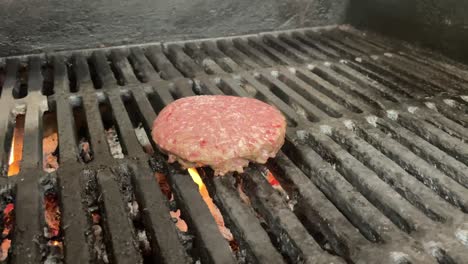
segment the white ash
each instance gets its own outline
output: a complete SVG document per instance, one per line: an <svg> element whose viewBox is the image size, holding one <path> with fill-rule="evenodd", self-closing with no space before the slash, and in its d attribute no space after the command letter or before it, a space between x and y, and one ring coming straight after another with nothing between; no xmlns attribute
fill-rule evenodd
<svg viewBox="0 0 468 264"><path fill-rule="evenodd" d="M221 82L221 78L219 77L217 77L213 79L215 84L219 85Z"/></svg>
<svg viewBox="0 0 468 264"><path fill-rule="evenodd" d="M250 95L253 97L257 94L257 90L251 85L248 83L243 83L239 86L241 87Z"/></svg>
<svg viewBox="0 0 468 264"><path fill-rule="evenodd" d="M307 119L307 114L303 108L297 104L296 103L292 103L291 106L297 113L297 114L301 116L302 118Z"/></svg>
<svg viewBox="0 0 468 264"><path fill-rule="evenodd" d="M393 57L393 54L391 53L384 53L384 56L391 58Z"/></svg>
<svg viewBox="0 0 468 264"><path fill-rule="evenodd" d="M295 132L297 133L296 134L300 141L301 139L302 141L307 139L308 134L307 131L303 130L299 130Z"/></svg>
<svg viewBox="0 0 468 264"><path fill-rule="evenodd" d="M391 258L393 259L395 263L408 263L409 261L409 256L406 254L402 252L395 252L395 251L390 253Z"/></svg>
<svg viewBox="0 0 468 264"><path fill-rule="evenodd" d="M151 252L151 247L146 233L144 230L140 230L137 232L137 236L140 247L144 252Z"/></svg>
<svg viewBox="0 0 468 264"><path fill-rule="evenodd" d="M370 57L374 60L378 60L379 58L379 56L377 55L371 55Z"/></svg>
<svg viewBox="0 0 468 264"><path fill-rule="evenodd" d="M101 260L105 263L109 263L109 260L105 246L103 238L102 229L100 225L93 225L92 227L95 241L94 242L94 249L97 255L97 258Z"/></svg>
<svg viewBox="0 0 468 264"><path fill-rule="evenodd" d="M13 115L25 115L26 113L26 108L27 110L26 104L19 104L21 105L17 105L12 111Z"/></svg>
<svg viewBox="0 0 468 264"><path fill-rule="evenodd" d="M412 114L414 114L418 109L418 107L413 106L409 106L408 108L408 112Z"/></svg>
<svg viewBox="0 0 468 264"><path fill-rule="evenodd" d="M344 120L343 123L347 129L352 130L356 129L355 128L355 125L353 121L351 120Z"/></svg>
<svg viewBox="0 0 468 264"><path fill-rule="evenodd" d="M292 74L296 74L296 68L292 67L290 67L288 68L289 72L291 72Z"/></svg>
<svg viewBox="0 0 468 264"><path fill-rule="evenodd" d="M452 107L456 107L457 105L456 101L451 99L444 99L443 102L449 106Z"/></svg>
<svg viewBox="0 0 468 264"><path fill-rule="evenodd" d="M468 96L464 95L459 97L461 98L461 99L467 102L468 102Z"/></svg>
<svg viewBox="0 0 468 264"><path fill-rule="evenodd" d="M308 70L313 70L315 67L316 66L312 64L308 64L307 67Z"/></svg>
<svg viewBox="0 0 468 264"><path fill-rule="evenodd" d="M355 60L356 62L361 63L362 63L362 58L358 57L356 57Z"/></svg>
<svg viewBox="0 0 468 264"><path fill-rule="evenodd" d="M424 244L425 250L431 253L431 255L437 258L440 257L440 248L442 248L442 244L434 241L429 241L429 242Z"/></svg>
<svg viewBox="0 0 468 264"><path fill-rule="evenodd" d="M123 151L119 141L118 135L114 127L111 127L104 132L106 132L106 136L112 157L118 159L123 159L124 157Z"/></svg>
<svg viewBox="0 0 468 264"><path fill-rule="evenodd" d="M80 156L83 162L87 163L88 162L92 160L93 158L90 146L90 143L84 138L83 137L80 141L79 146Z"/></svg>
<svg viewBox="0 0 468 264"><path fill-rule="evenodd" d="M325 63L324 61L324 66L329 67L332 65L331 62L326 61Z"/></svg>
<svg viewBox="0 0 468 264"><path fill-rule="evenodd" d="M370 124L375 127L377 127L377 123L378 117L374 115L371 115L366 117L366 121Z"/></svg>
<svg viewBox="0 0 468 264"><path fill-rule="evenodd" d="M288 205L291 211L295 211L294 210L298 202L296 199L289 199L287 202Z"/></svg>
<svg viewBox="0 0 468 264"><path fill-rule="evenodd" d="M238 264L243 264L247 263L246 250L238 250L235 254L237 261Z"/></svg>
<svg viewBox="0 0 468 264"><path fill-rule="evenodd" d="M137 139L138 140L140 144L148 154L152 154L153 153L153 149L150 142L145 130L141 123L140 123L137 128L134 128Z"/></svg>
<svg viewBox="0 0 468 264"><path fill-rule="evenodd" d="M132 220L138 218L139 214L139 206L137 202L136 201L132 201L132 202L127 203Z"/></svg>
<svg viewBox="0 0 468 264"><path fill-rule="evenodd" d="M276 78L280 77L279 76L279 72L275 70L273 70L272 72L271 70L271 75Z"/></svg>
<svg viewBox="0 0 468 264"><path fill-rule="evenodd" d="M205 58L206 59L203 59L202 63L201 63L204 68L206 72L214 72L211 70L212 68L217 66L216 64L213 60Z"/></svg>
<svg viewBox="0 0 468 264"><path fill-rule="evenodd" d="M466 246L468 246L468 223L463 225L465 226L457 229L455 233L456 238L463 244Z"/></svg>
<svg viewBox="0 0 468 264"><path fill-rule="evenodd" d="M392 120L396 121L398 119L399 115L398 111L394 110L388 110L387 113L387 117L391 119Z"/></svg>
<svg viewBox="0 0 468 264"><path fill-rule="evenodd" d="M436 105L432 102L425 102L426 107L428 107L430 109L437 111L437 109Z"/></svg>
<svg viewBox="0 0 468 264"><path fill-rule="evenodd" d="M349 62L347 60L341 59L338 61L343 64L347 64Z"/></svg>
<svg viewBox="0 0 468 264"><path fill-rule="evenodd" d="M321 133L328 135L331 135L332 133L332 127L327 125L321 125L320 128Z"/></svg>

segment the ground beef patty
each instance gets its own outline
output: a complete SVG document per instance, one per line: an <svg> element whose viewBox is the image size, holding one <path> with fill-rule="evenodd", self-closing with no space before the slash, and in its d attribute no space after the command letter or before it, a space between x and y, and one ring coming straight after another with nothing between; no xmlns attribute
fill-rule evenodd
<svg viewBox="0 0 468 264"><path fill-rule="evenodd" d="M169 155L169 162L177 161L186 168L193 167L209 166L213 168L216 175L222 175L230 171L243 172L243 168L247 166L250 160L259 163L265 163L269 157L274 157L284 142L286 127L285 117L274 107L255 99L230 96L217 96L197 96L182 98L170 104L161 111L153 124L152 137L162 151Z"/></svg>

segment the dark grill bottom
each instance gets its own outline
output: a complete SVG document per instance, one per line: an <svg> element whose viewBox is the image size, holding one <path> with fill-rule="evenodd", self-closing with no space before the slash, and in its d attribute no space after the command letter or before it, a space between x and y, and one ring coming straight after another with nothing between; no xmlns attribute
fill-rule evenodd
<svg viewBox="0 0 468 264"><path fill-rule="evenodd" d="M0 256L10 263L186 263L190 262L215 263L465 263L468 258L468 73L468 67L431 52L376 35L341 26L209 40L136 46L27 56L0 59L0 158L2 170L0 197L2 248L11 241L11 248ZM279 155L264 166L251 165L243 175L213 178L208 169L198 170L235 241L231 245L223 238L213 217L188 173L166 163L149 139L151 124L160 110L175 99L196 94L225 94L253 97L275 105L285 114L289 125L286 143ZM170 215L170 210L179 210L188 227L187 233L178 230ZM11 161L16 161L21 144L22 150L19 175L7 177ZM284 191L270 184L264 176L267 169L274 174ZM44 138L58 133L58 148L43 145ZM166 176L169 185L161 189L154 173ZM59 220L60 230L50 223L51 219ZM25 137L15 137L18 125Z"/></svg>

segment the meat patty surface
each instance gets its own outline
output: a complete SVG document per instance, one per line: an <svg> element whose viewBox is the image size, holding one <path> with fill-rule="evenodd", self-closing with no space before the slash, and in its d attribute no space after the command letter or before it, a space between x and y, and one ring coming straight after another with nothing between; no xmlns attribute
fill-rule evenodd
<svg viewBox="0 0 468 264"><path fill-rule="evenodd" d="M178 99L164 108L153 123L152 134L153 139L162 151L169 155L169 162L178 161L184 168L208 166L212 167L216 175L222 175L231 171L243 172L243 168L248 166L249 162L265 163L270 157L274 157L284 143L286 128L286 120L279 110L272 106L255 99L230 96L215 95L207 96L195 96Z"/></svg>

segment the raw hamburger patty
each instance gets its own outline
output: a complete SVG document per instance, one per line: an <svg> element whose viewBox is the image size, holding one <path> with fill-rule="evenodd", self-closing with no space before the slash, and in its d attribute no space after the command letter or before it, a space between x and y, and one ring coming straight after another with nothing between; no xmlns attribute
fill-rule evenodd
<svg viewBox="0 0 468 264"><path fill-rule="evenodd" d="M255 99L217 95L215 96L196 96L183 98L175 101L164 108L153 123L152 137L162 151L169 155L169 162L177 161L186 168L193 167L209 166L213 168L216 175L223 175L228 172L233 171L243 172L243 168L247 166L250 160L259 163L265 163L267 159L276 155L284 142L286 127L285 117L274 107Z"/></svg>

